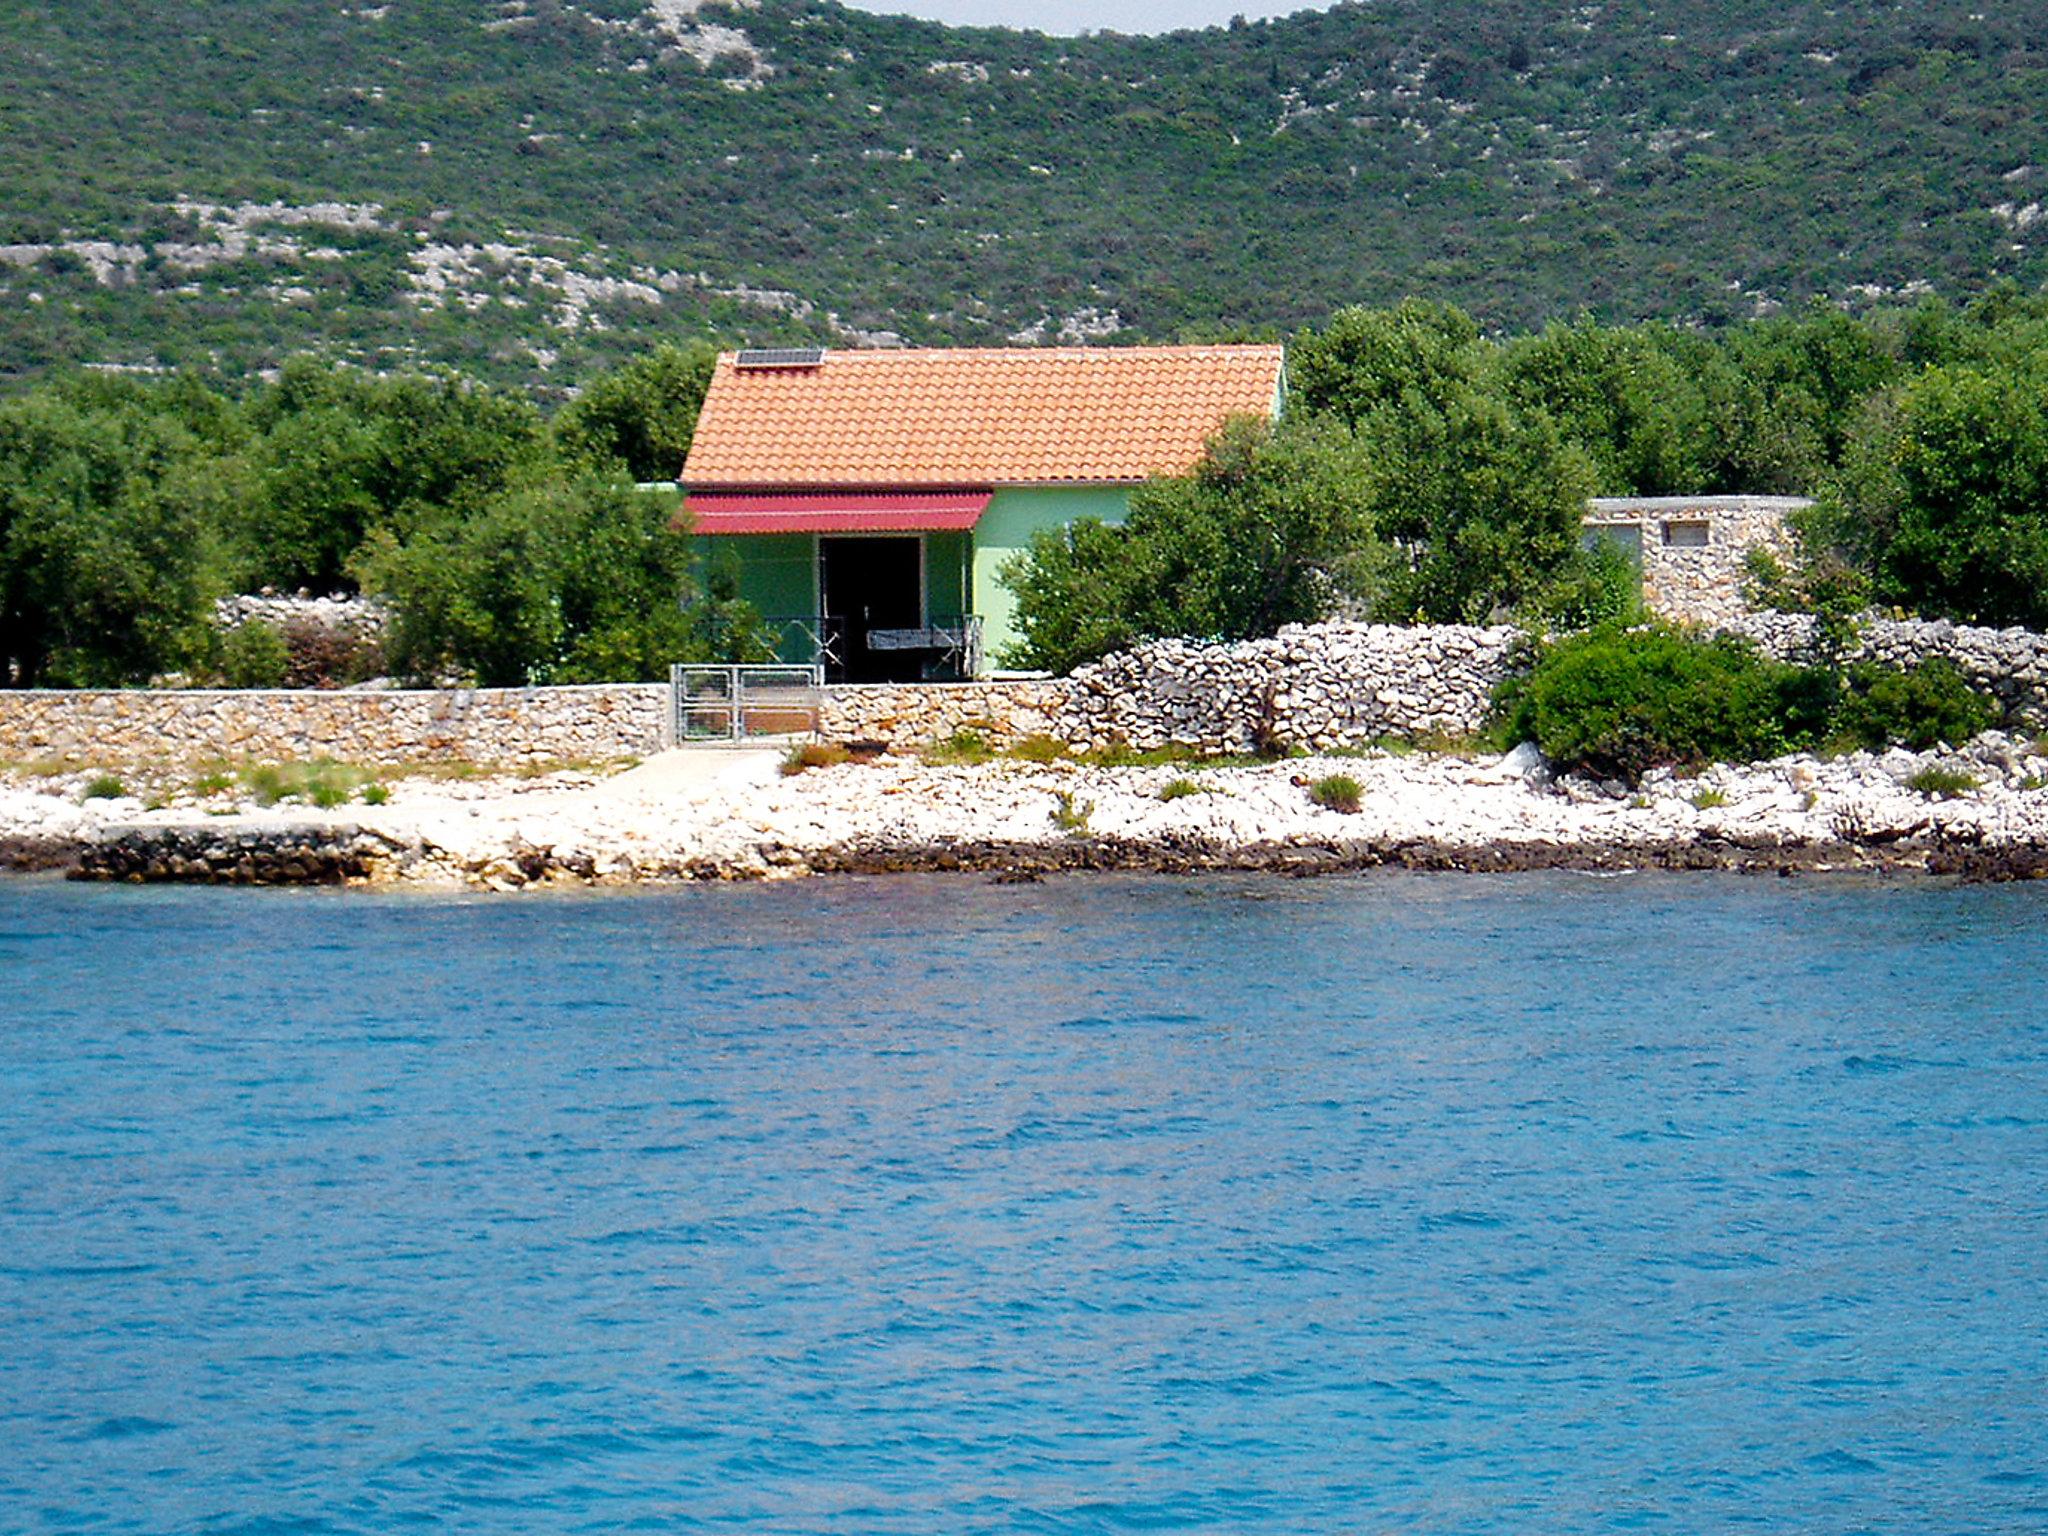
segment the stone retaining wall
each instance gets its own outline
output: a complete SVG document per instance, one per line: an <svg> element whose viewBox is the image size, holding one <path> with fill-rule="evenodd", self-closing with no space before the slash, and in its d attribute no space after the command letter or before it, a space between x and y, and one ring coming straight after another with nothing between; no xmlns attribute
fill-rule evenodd
<svg viewBox="0 0 2048 1536"><path fill-rule="evenodd" d="M2016 628L2000 629L1955 624L1947 621L1864 619L1846 660L1870 660L1906 668L1937 657L1951 661L1972 682L1999 700L2008 726L2038 727L2048 723L2048 635ZM1816 656L1817 621L1810 615L1775 613L1751 614L1721 627L1756 641L1761 649L1783 660L1806 663Z"/></svg>
<svg viewBox="0 0 2048 1536"><path fill-rule="evenodd" d="M831 741L873 740L906 747L942 741L963 730L973 730L998 746L1033 735L1058 734L1068 684L1062 680L1034 681L858 685L836 685L826 689L820 717L820 736Z"/></svg>
<svg viewBox="0 0 2048 1536"><path fill-rule="evenodd" d="M997 745L1046 734L1085 751L1120 745L1146 750L1176 745L1212 752L1250 752L1270 743L1328 749L1402 738L1461 737L1484 726L1496 685L1522 662L1523 639L1512 627L1329 625L1289 627L1273 638L1223 646L1164 640L1109 657L1062 680L831 687L824 691L819 733L829 741L875 740L905 749L973 730ZM63 759L104 767L214 759L303 760L324 756L364 763L458 761L505 767L544 761L594 761L652 754L668 744L670 693L663 683L490 690L336 691L121 690L117 691L0 691L0 763ZM1871 620L1852 654L1900 666L1944 656L2001 701L2008 726L2048 726L2048 635L1919 621ZM1800 615L1762 614L1724 624L1786 659L1806 659L1814 648L1814 620Z"/></svg>
<svg viewBox="0 0 2048 1536"><path fill-rule="evenodd" d="M67 759L111 767L134 763L188 762L219 758L288 761L325 757L364 763L467 761L495 767L546 761L595 761L652 754L667 745L670 693L665 684L516 689L368 691L231 690L0 691L0 761Z"/></svg>
<svg viewBox="0 0 2048 1536"><path fill-rule="evenodd" d="M1328 624L1285 627L1276 637L1221 646L1163 640L1108 657L1073 674L1058 734L1084 751L1120 744L1146 751L1171 745L1213 752L1251 752L1273 743L1326 748L1364 745L1382 738L1461 737L1481 729L1496 685L1514 666L1522 648L1521 633L1512 627Z"/></svg>

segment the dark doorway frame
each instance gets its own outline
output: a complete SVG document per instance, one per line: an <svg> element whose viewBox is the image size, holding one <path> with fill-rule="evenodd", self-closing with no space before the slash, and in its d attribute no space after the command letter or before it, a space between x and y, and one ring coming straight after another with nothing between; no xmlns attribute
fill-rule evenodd
<svg viewBox="0 0 2048 1536"><path fill-rule="evenodd" d="M821 535L818 541L818 589L826 629L836 637L835 657L827 663L827 681L855 683L915 682L923 676L923 659L918 652L875 650L868 645L869 630L922 628L927 622L926 542L922 533L853 535Z"/></svg>

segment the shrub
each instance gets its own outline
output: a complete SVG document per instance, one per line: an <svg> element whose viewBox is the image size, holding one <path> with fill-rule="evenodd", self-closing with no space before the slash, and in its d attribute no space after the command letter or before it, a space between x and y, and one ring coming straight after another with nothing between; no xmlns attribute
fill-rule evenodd
<svg viewBox="0 0 2048 1536"><path fill-rule="evenodd" d="M1028 553L1005 564L1000 579L1017 594L1016 621L1020 638L1005 655L1011 664L1063 672L1148 637L1181 634L1236 639L1272 634L1281 624L1324 618L1347 591L1355 591L1375 542L1370 523L1371 460L1345 427L1309 416L1274 425L1245 418L1233 419L1209 444L1204 457L1186 476L1154 478L1132 492L1127 520L1113 527L1090 518L1035 536Z"/></svg>
<svg viewBox="0 0 2048 1536"><path fill-rule="evenodd" d="M1094 808L1094 801L1077 801L1071 792L1061 791L1056 794L1052 818L1055 825L1064 831L1078 834L1086 831Z"/></svg>
<svg viewBox="0 0 2048 1536"><path fill-rule="evenodd" d="M82 798L87 800L96 799L114 799L123 797L126 793L125 787L119 778L111 774L102 773L91 778L84 788Z"/></svg>
<svg viewBox="0 0 2048 1536"><path fill-rule="evenodd" d="M850 755L844 747L832 743L808 742L791 746L779 769L783 776L794 776L810 769L834 766L847 762Z"/></svg>
<svg viewBox="0 0 2048 1536"><path fill-rule="evenodd" d="M1690 800L1695 809L1704 810L1724 807L1728 802L1728 797L1725 791L1715 788L1702 788L1694 793Z"/></svg>
<svg viewBox="0 0 2048 1536"><path fill-rule="evenodd" d="M1653 766L1699 767L1715 761L1747 761L1774 756L1812 742L1825 725L1832 701L1832 678L1823 672L1771 662L1746 642L1726 637L1709 639L1667 624L1633 628L1606 626L1555 642L1543 650L1528 675L1505 683L1497 697L1514 739L1531 741L1561 767L1634 781Z"/></svg>
<svg viewBox="0 0 2048 1536"><path fill-rule="evenodd" d="M1363 791L1358 782L1348 775L1336 774L1321 778L1311 785L1309 791L1311 800L1320 807L1337 813L1350 814L1358 812L1362 803Z"/></svg>
<svg viewBox="0 0 2048 1536"><path fill-rule="evenodd" d="M379 675L383 669L383 649L379 640L360 638L343 629L302 620L290 620L281 631L289 664L283 681L294 688L330 688L362 682Z"/></svg>
<svg viewBox="0 0 2048 1536"><path fill-rule="evenodd" d="M390 788L380 783L371 783L362 789L360 798L365 805L380 806L390 802Z"/></svg>
<svg viewBox="0 0 2048 1536"><path fill-rule="evenodd" d="M1205 792L1204 787L1189 778L1177 777L1163 786L1159 793L1159 799L1163 802L1168 802Z"/></svg>
<svg viewBox="0 0 2048 1536"><path fill-rule="evenodd" d="M220 671L226 686L239 689L274 689L284 685L291 662L290 648L282 632L272 624L251 620L229 631L222 640L220 651Z"/></svg>
<svg viewBox="0 0 2048 1536"><path fill-rule="evenodd" d="M1974 775L1958 770L1931 766L1918 771L1905 782L1907 787L1930 798L1953 799L1977 789L1981 783Z"/></svg>
<svg viewBox="0 0 2048 1536"><path fill-rule="evenodd" d="M1956 664L1938 657L1907 670L1867 662L1850 667L1846 674L1847 687L1835 718L1834 738L1873 750L1895 742L1922 751L1943 743L1960 744L1989 728L1998 715L1992 698L1971 686Z"/></svg>

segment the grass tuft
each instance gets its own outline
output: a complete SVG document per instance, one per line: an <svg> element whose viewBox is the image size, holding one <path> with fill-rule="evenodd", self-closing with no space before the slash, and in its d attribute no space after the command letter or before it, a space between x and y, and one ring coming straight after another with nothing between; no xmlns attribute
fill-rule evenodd
<svg viewBox="0 0 2048 1536"><path fill-rule="evenodd" d="M1980 787L1980 779L1966 772L1931 765L1919 771L1906 781L1906 787L1933 799L1953 800Z"/></svg>
<svg viewBox="0 0 2048 1536"><path fill-rule="evenodd" d="M850 755L846 748L833 743L807 742L791 746L779 769L783 776L794 776L811 769L837 766L848 761Z"/></svg>
<svg viewBox="0 0 2048 1536"><path fill-rule="evenodd" d="M1344 814L1354 814L1360 810L1363 794L1362 786L1350 775L1334 774L1317 780L1309 788L1310 797L1314 803L1327 810Z"/></svg>
<svg viewBox="0 0 2048 1536"><path fill-rule="evenodd" d="M1023 761L1042 764L1058 761L1066 757L1068 753L1066 745L1056 738L1045 734L1035 734L1025 737L1012 744L1007 750L1007 755Z"/></svg>
<svg viewBox="0 0 2048 1536"><path fill-rule="evenodd" d="M1165 784L1159 792L1159 799L1163 802L1170 802L1190 796L1206 793L1205 787L1193 780L1185 777L1177 777Z"/></svg>
<svg viewBox="0 0 2048 1536"><path fill-rule="evenodd" d="M127 792L121 779L109 773L101 773L90 779L83 789L82 798L86 800L99 799L115 799L123 797Z"/></svg>
<svg viewBox="0 0 2048 1536"><path fill-rule="evenodd" d="M937 766L985 764L995 754L983 732L969 728L962 728L943 740L929 744L920 752L924 763Z"/></svg>

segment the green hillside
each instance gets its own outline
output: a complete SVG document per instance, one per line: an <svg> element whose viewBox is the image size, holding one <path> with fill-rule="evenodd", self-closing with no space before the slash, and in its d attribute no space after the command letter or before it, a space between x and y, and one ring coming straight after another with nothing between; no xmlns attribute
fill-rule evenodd
<svg viewBox="0 0 2048 1536"><path fill-rule="evenodd" d="M1506 328L1574 312L1721 322L1820 293L1853 306L1922 291L1964 296L2003 276L2033 289L2048 278L2048 37L2032 0L1942 0L1910 5L1731 0L1550 7L1519 0L1388 0L1268 23L1148 38L957 30L805 0L696 8L693 0L144 0L0 0L0 372L19 377L65 361L264 367L293 350L454 363L505 381L569 380L661 333L826 341L1165 338L1297 325L1341 306L1426 291Z"/></svg>

